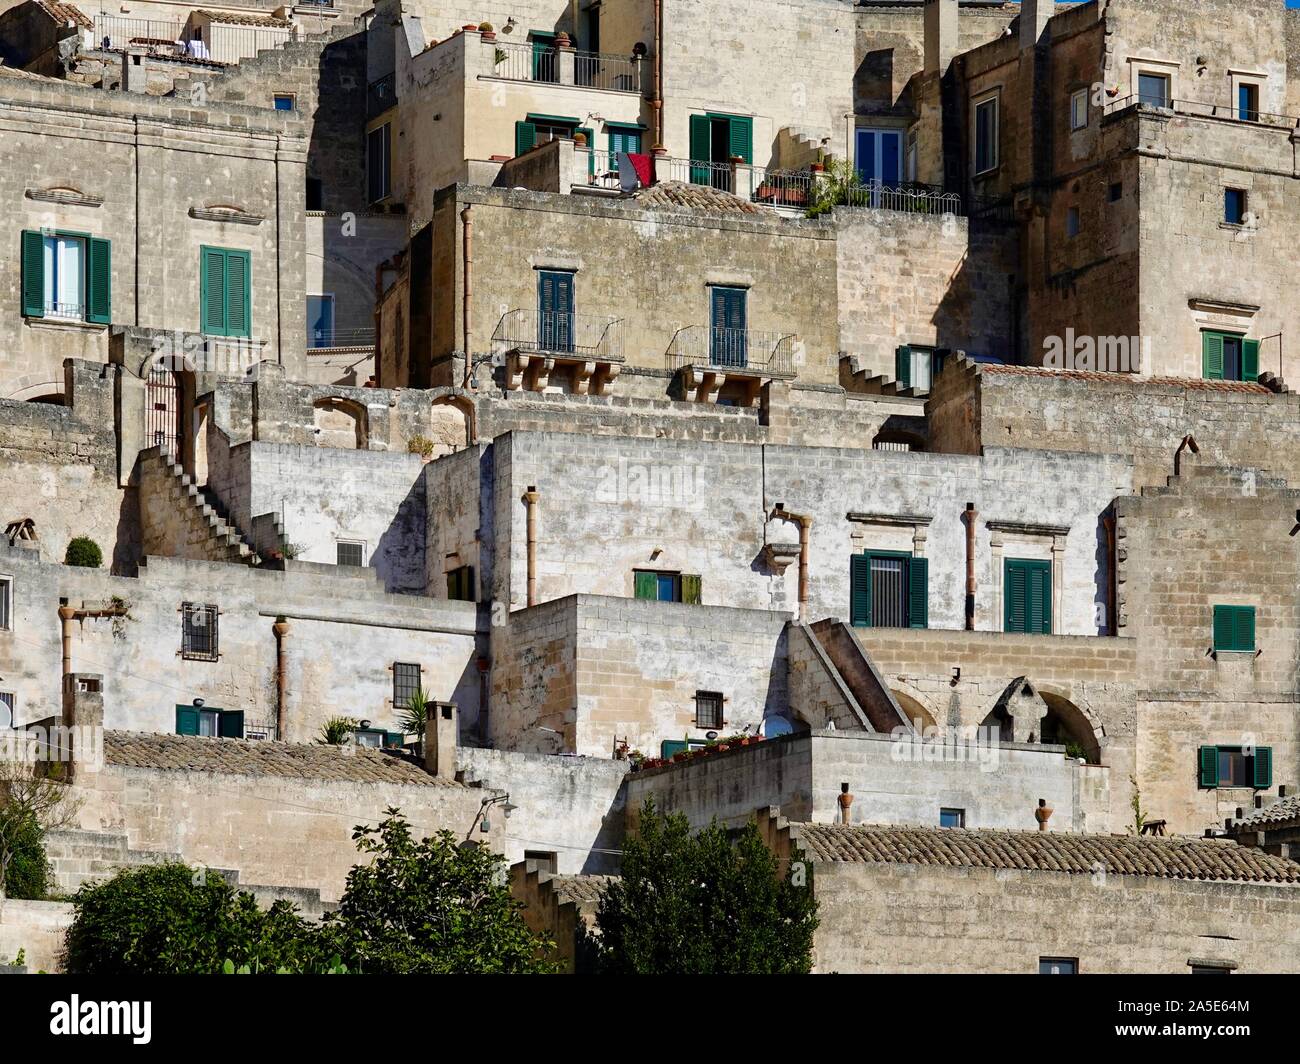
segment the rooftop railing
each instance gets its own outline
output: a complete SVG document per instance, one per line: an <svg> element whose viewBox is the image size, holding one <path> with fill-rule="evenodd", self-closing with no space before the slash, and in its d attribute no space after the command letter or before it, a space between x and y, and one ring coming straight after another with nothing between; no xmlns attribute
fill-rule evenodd
<svg viewBox="0 0 1300 1064"><path fill-rule="evenodd" d="M233 65L245 58L256 56L259 51L279 48L296 37L297 27L249 26L218 23L211 28L207 40L181 20L156 20L97 14L94 18L93 38L96 48L118 51L137 47L160 57L181 59L186 58Z"/></svg>
<svg viewBox="0 0 1300 1064"><path fill-rule="evenodd" d="M349 329L324 329L312 330L308 337L308 352L345 348L367 347L375 345L376 329L372 326L363 326Z"/></svg>
<svg viewBox="0 0 1300 1064"><path fill-rule="evenodd" d="M484 42L483 47L491 50L492 76L509 80L527 81L587 87L606 91L641 92L641 62L623 55L589 52L543 45L539 43L516 43L497 40Z"/></svg>
<svg viewBox="0 0 1300 1064"><path fill-rule="evenodd" d="M714 326L693 325L677 330L668 349L669 366L673 371L688 367L725 370L732 369L751 370L779 376L794 376L797 335L791 334Z"/></svg>
<svg viewBox="0 0 1300 1064"><path fill-rule="evenodd" d="M562 355L567 354L590 360L615 361L622 359L622 337L619 329L622 319L593 315L524 309L510 310L501 317L493 336L493 343L505 350Z"/></svg>
<svg viewBox="0 0 1300 1064"><path fill-rule="evenodd" d="M1164 99L1151 95L1136 94L1114 100L1106 104L1103 112L1108 115L1139 106L1179 115L1209 117L1289 129L1300 129L1300 117L1266 112L1229 104L1175 99Z"/></svg>

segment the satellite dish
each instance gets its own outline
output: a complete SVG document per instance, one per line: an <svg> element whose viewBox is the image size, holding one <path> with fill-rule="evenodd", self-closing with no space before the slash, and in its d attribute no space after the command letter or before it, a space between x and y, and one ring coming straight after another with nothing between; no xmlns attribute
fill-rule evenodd
<svg viewBox="0 0 1300 1064"><path fill-rule="evenodd" d="M763 733L766 738L771 738L793 734L794 729L790 721L782 716L771 716L764 719L763 724Z"/></svg>
<svg viewBox="0 0 1300 1064"><path fill-rule="evenodd" d="M640 185L640 180L627 152L619 152L618 157L618 167L620 190L625 193L635 191Z"/></svg>

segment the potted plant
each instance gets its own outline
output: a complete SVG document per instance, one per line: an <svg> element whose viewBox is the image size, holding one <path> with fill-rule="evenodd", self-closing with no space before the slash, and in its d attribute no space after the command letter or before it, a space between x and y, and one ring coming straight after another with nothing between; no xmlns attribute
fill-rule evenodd
<svg viewBox="0 0 1300 1064"><path fill-rule="evenodd" d="M496 35L493 25L489 22L485 21L479 24L478 29L484 41L495 41Z"/></svg>

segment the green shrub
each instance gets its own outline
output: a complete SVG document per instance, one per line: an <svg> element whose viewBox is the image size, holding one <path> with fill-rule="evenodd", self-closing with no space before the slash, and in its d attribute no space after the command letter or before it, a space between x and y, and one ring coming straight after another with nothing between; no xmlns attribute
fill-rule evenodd
<svg viewBox="0 0 1300 1064"><path fill-rule="evenodd" d="M65 556L65 564L70 566L90 568L97 568L101 567L103 559L101 548L93 539L85 536L78 536L71 540L68 545Z"/></svg>
<svg viewBox="0 0 1300 1064"><path fill-rule="evenodd" d="M318 943L313 927L300 917L291 904L281 901L262 911L251 894L237 891L220 875L173 862L121 871L107 881L85 885L73 896L74 920L67 933L64 960L69 973L103 975L130 974L220 974L226 960L261 971L310 970L324 962L313 952Z"/></svg>
<svg viewBox="0 0 1300 1064"><path fill-rule="evenodd" d="M604 889L597 915L597 935L584 934L579 946L579 965L608 974L804 974L811 969L813 936L818 920L810 870L796 851L790 864L781 868L751 820L734 843L716 821L693 836L684 814L660 815L648 800L641 815L638 835L625 841L621 877Z"/></svg>
<svg viewBox="0 0 1300 1064"><path fill-rule="evenodd" d="M4 889L7 897L24 900L44 900L48 895L50 883L50 868L43 842L43 832L35 817L28 817L15 827L11 860L4 876Z"/></svg>

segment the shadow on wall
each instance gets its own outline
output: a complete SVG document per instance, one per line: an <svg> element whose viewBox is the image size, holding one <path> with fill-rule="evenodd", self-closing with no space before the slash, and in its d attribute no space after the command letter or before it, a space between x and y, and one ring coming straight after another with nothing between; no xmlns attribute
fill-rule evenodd
<svg viewBox="0 0 1300 1064"><path fill-rule="evenodd" d="M950 280L932 319L936 332L936 347L952 350L965 350L968 354L994 356L1012 364L1020 361L1013 317L1014 269L1008 266L1008 258L1015 235L984 231L980 222L968 221L971 228L968 249Z"/></svg>
<svg viewBox="0 0 1300 1064"><path fill-rule="evenodd" d="M388 527L381 536L376 550L372 554L372 565L391 594L424 595L426 586L426 508L425 477L422 469L398 508Z"/></svg>

